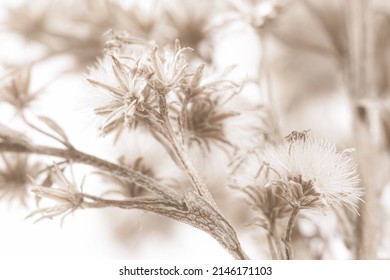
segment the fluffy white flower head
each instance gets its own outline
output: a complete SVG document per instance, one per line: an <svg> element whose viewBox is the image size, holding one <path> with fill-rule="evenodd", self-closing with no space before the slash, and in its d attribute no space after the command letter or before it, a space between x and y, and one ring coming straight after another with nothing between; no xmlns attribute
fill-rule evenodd
<svg viewBox="0 0 390 280"><path fill-rule="evenodd" d="M325 140L309 137L305 134L301 134L302 137L291 137L284 143L280 145L271 145L266 148L263 154L263 160L277 176L277 179L286 182L291 182L306 186L310 185L316 194L319 195L319 202L323 205L327 206L333 204L343 205L355 211L362 192L358 187L359 180L355 164L349 153L345 151L337 151L335 145Z"/></svg>

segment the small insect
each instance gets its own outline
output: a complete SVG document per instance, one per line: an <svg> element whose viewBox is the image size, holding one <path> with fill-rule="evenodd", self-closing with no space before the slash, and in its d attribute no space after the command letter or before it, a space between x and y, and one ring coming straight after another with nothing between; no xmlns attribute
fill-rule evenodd
<svg viewBox="0 0 390 280"><path fill-rule="evenodd" d="M291 142L301 141L305 142L308 138L308 137L307 133L311 130L310 129L299 132L297 131L293 131L287 136L285 138L288 142L293 143Z"/></svg>

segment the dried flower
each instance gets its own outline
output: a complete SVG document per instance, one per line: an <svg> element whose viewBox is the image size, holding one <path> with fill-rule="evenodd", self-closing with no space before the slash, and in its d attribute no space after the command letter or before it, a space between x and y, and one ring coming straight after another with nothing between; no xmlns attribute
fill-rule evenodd
<svg viewBox="0 0 390 280"><path fill-rule="evenodd" d="M249 103L246 97L242 92L244 85L232 81L227 77L235 67L227 68L223 73L216 75L212 73L205 74L205 65L201 64L194 72L189 71L185 78L182 80L180 88L175 90L180 104L180 110L182 111L177 113L178 122L181 129L184 140L190 147L197 143L203 150L210 152L211 145L216 145L228 152L227 148L239 148L245 150L249 142L252 144L262 141L259 136L260 128L264 124L263 109L254 103ZM256 141L253 141L253 137L256 137ZM243 141L244 137L248 141Z"/></svg>
<svg viewBox="0 0 390 280"><path fill-rule="evenodd" d="M114 56L106 56L99 64L97 69L91 71L91 76L88 80L91 84L99 90L99 94L103 93L108 99L104 105L98 107L94 110L97 115L105 116L101 130L103 134L107 134L116 128L121 124L125 127L130 127L136 124L138 118L147 117L149 112L154 110L156 99L154 95L147 87L153 74L150 68L144 64L140 57L134 62L124 63ZM92 79L93 76L105 76L106 82L102 82ZM104 73L96 73L100 71Z"/></svg>
<svg viewBox="0 0 390 280"><path fill-rule="evenodd" d="M104 100L104 104L94 109L96 114L106 116L101 129L103 134L107 134L117 128L121 130L125 127L130 128L135 127L138 123L142 123L154 129L161 130L159 123L165 118L169 108L166 104L166 95L174 89L179 87L186 74L185 70L187 65L182 54L188 48L182 48L177 40L174 52L165 48L161 54L156 46L150 50L149 44L138 44L125 33L119 38L114 38L113 44L109 51L114 52L111 54L106 54L105 58L100 61L97 69L92 69L88 81L109 99Z"/></svg>
<svg viewBox="0 0 390 280"><path fill-rule="evenodd" d="M178 123L186 142L190 146L196 142L202 148L206 148L209 152L211 142L218 144L233 146L227 138L225 126L226 121L240 114L227 106L236 94L237 86L234 82L218 77L212 80L204 78L205 65L201 64L194 73L187 71L188 72L181 82L179 87L175 91L180 104L180 112L176 112Z"/></svg>
<svg viewBox="0 0 390 280"><path fill-rule="evenodd" d="M233 189L237 189L245 195L244 199L256 213L256 218L251 220L251 224L253 223L266 229L270 229L271 224L275 224L276 220L284 218L289 214L291 208L282 195L284 190L275 184L269 184L270 177L272 170L265 164L259 166L258 163L261 157L260 152L255 150L247 153L244 157L237 158L237 162L232 163L232 170L230 180L230 185Z"/></svg>
<svg viewBox="0 0 390 280"><path fill-rule="evenodd" d="M46 218L50 219L56 216L63 215L61 219L61 225L63 222L65 217L76 210L82 207L83 199L82 194L77 188L74 183L70 182L65 176L62 170L56 165L54 165L51 176L53 176L55 180L58 185L56 188L52 187L41 186L35 185L32 190L38 198L47 198L57 202L57 204L51 207L40 208L34 211L26 217L29 218L39 214L43 216L39 218L35 221L37 222Z"/></svg>
<svg viewBox="0 0 390 280"><path fill-rule="evenodd" d="M29 175L34 177L39 173L41 166L39 163L30 164L28 156L24 154L0 154L0 158L2 162L3 167L0 171L0 199L7 198L11 201L18 198L22 205L26 206L26 200L28 196L28 189L30 185L31 181Z"/></svg>
<svg viewBox="0 0 390 280"><path fill-rule="evenodd" d="M163 54L160 54L156 45L151 52L151 61L153 69L155 76L152 82L152 87L160 94L167 94L171 90L176 87L178 87L180 82L185 76L185 69L189 66L184 58L183 53L191 48L182 48L178 39L175 42L175 50L173 51L166 49L163 50Z"/></svg>
<svg viewBox="0 0 390 280"><path fill-rule="evenodd" d="M193 143L197 143L201 146L205 145L208 151L210 151L210 143L233 146L231 142L227 139L225 123L229 119L240 114L238 112L230 111L223 107L223 103L219 97L209 96L202 96L193 100L191 104L187 107L186 118L186 134L190 147Z"/></svg>
<svg viewBox="0 0 390 280"><path fill-rule="evenodd" d="M250 186L245 187L241 189L247 197L246 197L249 204L260 216L257 216L249 222L255 225L260 226L268 230L275 224L276 220L288 217L291 210L288 203L282 198L282 189L274 185L268 187Z"/></svg>
<svg viewBox="0 0 390 280"><path fill-rule="evenodd" d="M356 165L347 151L337 151L335 145L327 141L309 137L305 133L295 134L287 137L291 141L278 145L269 145L262 154L263 160L274 174L274 179L269 183L282 185L286 192L286 199L291 203L299 203L302 208L314 208L318 206L327 206L335 204L342 205L356 211L357 203L362 195L361 191L358 187L359 179L357 174Z"/></svg>
<svg viewBox="0 0 390 280"><path fill-rule="evenodd" d="M30 86L31 76L31 64L29 66L12 71L5 77L0 86L0 102L5 102L11 104L16 110L21 111L28 107L35 101L37 97L39 92L31 92Z"/></svg>

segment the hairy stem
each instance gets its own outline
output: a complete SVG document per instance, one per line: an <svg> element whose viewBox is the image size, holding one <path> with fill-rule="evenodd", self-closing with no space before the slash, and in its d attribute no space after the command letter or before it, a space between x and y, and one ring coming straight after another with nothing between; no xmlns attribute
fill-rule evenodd
<svg viewBox="0 0 390 280"><path fill-rule="evenodd" d="M233 229L215 209L202 198L196 195L190 194L187 197L187 204L188 208L179 209L163 200L143 198L136 198L124 201L116 200L110 200L86 194L82 194L84 199L88 200L83 203L83 207L95 208L114 207L125 209L138 209L148 211L186 223L208 233L221 244L224 248L228 250L235 259L242 260L249 259L242 249L237 239L237 237Z"/></svg>
<svg viewBox="0 0 390 280"><path fill-rule="evenodd" d="M179 143L179 142L173 130L168 114L166 101L165 96L161 96L160 101L161 118L163 119L163 126L164 135L170 143L173 150L183 169L189 177L193 187L197 191L200 196L204 197L217 209L218 209L216 204L209 190L203 180L199 175L198 171L193 167L192 163L184 149L183 145Z"/></svg>
<svg viewBox="0 0 390 280"><path fill-rule="evenodd" d="M210 192L205 184L203 180L199 175L198 172L193 166L187 154L184 150L182 146L178 143L176 139L174 139L173 142L174 149L185 171L188 175L190 179L192 184L200 196L207 198L212 204L216 205L213 198L212 197Z"/></svg>
<svg viewBox="0 0 390 280"><path fill-rule="evenodd" d="M275 255L271 257L274 259L283 259L283 253L281 244L275 225L275 218L274 218L271 220L271 224L269 230L268 228L268 232L269 240L273 243L269 245L272 246L272 249L274 252L271 251L271 255L273 254Z"/></svg>
<svg viewBox="0 0 390 280"><path fill-rule="evenodd" d="M31 153L58 157L92 166L111 173L118 176L125 178L138 185L160 195L168 200L179 204L182 203L182 198L170 188L158 183L153 179L133 170L107 161L74 149L63 149L37 145L28 144L24 145L19 142L11 143L13 142L0 142L0 151L17 152Z"/></svg>
<svg viewBox="0 0 390 280"><path fill-rule="evenodd" d="M288 221L287 227L286 229L285 236L284 240L285 246L286 259L289 260L293 259L293 251L291 245L291 241L292 233L295 223L295 222L300 210L300 207L298 206L294 206L290 217Z"/></svg>
<svg viewBox="0 0 390 280"><path fill-rule="evenodd" d="M106 207L110 206L128 209L139 209L156 213L181 222L186 223L203 231L209 234L236 259L248 259L239 242L236 232L230 224L222 215L218 209L206 199L196 193L191 193L184 196L179 195L171 189L140 173L133 170L84 153L73 148L63 149L54 148L46 146L34 145L17 139L14 140L4 137L0 139L0 151L22 153L29 153L59 157L72 161L89 165L111 173L112 174L129 180L138 186L143 187L160 196L160 198L151 200L139 199L125 201L107 200L86 194L82 194L84 198L95 201L93 203L89 202L84 203L84 207Z"/></svg>
<svg viewBox="0 0 390 280"><path fill-rule="evenodd" d="M271 256L272 259L275 260L279 259L278 255L277 254L276 245L274 241L275 241L271 233L269 231L267 235L267 239L269 246L269 248Z"/></svg>

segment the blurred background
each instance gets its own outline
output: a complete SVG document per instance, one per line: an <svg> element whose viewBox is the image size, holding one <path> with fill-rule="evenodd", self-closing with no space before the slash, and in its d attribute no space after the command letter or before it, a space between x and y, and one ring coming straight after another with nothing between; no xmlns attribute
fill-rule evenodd
<svg viewBox="0 0 390 280"><path fill-rule="evenodd" d="M322 215L304 215L297 223L293 244L297 259L390 259L390 164L390 3L385 0L230 0L170 0L123 1L107 0L52 1L48 0L28 1L0 0L0 80L2 86L9 82L9 76L31 92L39 94L29 110L52 118L61 126L78 149L112 160L124 155L134 159L142 157L145 164L158 176L166 179L178 172L172 163L163 161L167 156L149 135L133 133L113 144L113 137L99 137L99 124L92 112L85 77L89 67L93 67L102 55L111 30L121 31L161 45L171 45L177 37L183 46L191 47L190 62L194 66L205 63L211 74L235 66L229 78L242 85L243 99L257 105L259 111L234 126L228 133L237 141L243 141L242 150L251 150L254 146L278 142L292 131L310 130L313 135L328 139L336 144L339 149L353 148L365 194L364 201L359 207L360 216L338 214L330 211ZM114 209L96 209L79 210L66 218L62 228L58 219L35 222L24 218L36 207L33 195L23 191L14 192L3 178L0 182L0 258L117 259L225 259L232 258L211 237L196 229L147 213ZM236 228L243 247L252 259L269 259L263 229L247 225L251 210L235 191L225 186L229 179L229 158L216 148L206 155L194 149L191 156L223 211ZM22 126L15 105L5 99L5 91L3 86L0 95L0 122L15 129ZM88 188L111 189L113 182L87 175ZM257 126L253 133L241 134L240 125L244 127L250 122ZM92 171L78 167L77 181L81 182L83 175ZM35 143L52 144L45 138L34 134Z"/></svg>

